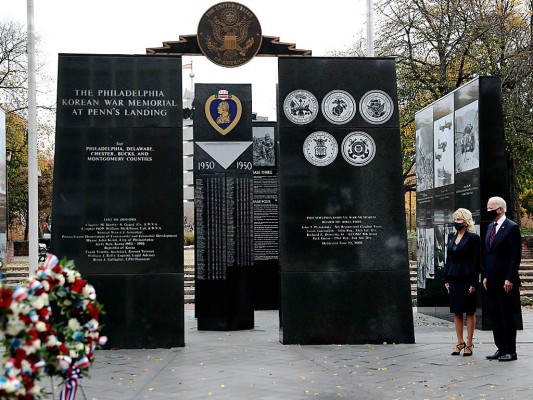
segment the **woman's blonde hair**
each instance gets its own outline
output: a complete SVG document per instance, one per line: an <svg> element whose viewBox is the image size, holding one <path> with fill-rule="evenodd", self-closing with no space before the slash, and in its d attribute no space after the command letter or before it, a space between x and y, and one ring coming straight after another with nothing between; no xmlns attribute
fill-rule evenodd
<svg viewBox="0 0 533 400"><path fill-rule="evenodd" d="M467 224L467 231L469 232L473 232L475 231L473 218L471 213L468 209L462 208L458 208L453 214L453 218L455 219L456 218L464 220Z"/></svg>

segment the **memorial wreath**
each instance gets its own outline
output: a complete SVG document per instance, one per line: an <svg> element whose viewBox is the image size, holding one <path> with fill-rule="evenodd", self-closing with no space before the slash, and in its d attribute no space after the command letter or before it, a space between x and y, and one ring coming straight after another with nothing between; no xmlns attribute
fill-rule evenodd
<svg viewBox="0 0 533 400"><path fill-rule="evenodd" d="M37 383L42 375L61 377L64 381L59 399L74 399L82 376L87 374L94 358L94 351L106 342L106 337L100 335L99 317L102 313L102 305L97 301L94 287L87 282L75 268L73 260L64 259L60 261L52 253L29 280L27 286L18 286L12 289L0 286L0 339L5 349L3 359L4 375L0 375L0 398L29 400L42 397L42 390Z"/></svg>

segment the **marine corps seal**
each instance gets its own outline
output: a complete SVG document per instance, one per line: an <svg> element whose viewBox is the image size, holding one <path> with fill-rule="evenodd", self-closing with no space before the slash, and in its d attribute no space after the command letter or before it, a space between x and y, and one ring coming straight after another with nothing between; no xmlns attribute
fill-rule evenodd
<svg viewBox="0 0 533 400"><path fill-rule="evenodd" d="M260 24L254 13L245 6L234 2L223 2L215 5L205 12L201 18L198 27L197 38L198 44L203 54L215 64L225 67L238 67L250 61L260 49L262 41L262 33Z"/></svg>
<svg viewBox="0 0 533 400"><path fill-rule="evenodd" d="M357 166L362 166L371 162L375 155L376 151L376 146L374 141L371 136L363 132L352 132L344 138L341 148L344 159L351 164Z"/></svg>
<svg viewBox="0 0 533 400"><path fill-rule="evenodd" d="M394 109L394 105L390 96L382 90L374 90L368 92L361 97L359 108L361 114L366 121L372 124L382 124L389 120L393 113Z"/></svg>
<svg viewBox="0 0 533 400"><path fill-rule="evenodd" d="M312 164L319 167L331 164L337 156L338 152L338 144L334 137L329 133L322 131L316 131L309 135L304 142L303 147L303 153L307 160Z"/></svg>
<svg viewBox="0 0 533 400"><path fill-rule="evenodd" d="M333 90L324 97L321 107L323 114L329 122L339 125L345 124L353 118L356 112L356 104L354 99L348 92L341 90Z"/></svg>
<svg viewBox="0 0 533 400"><path fill-rule="evenodd" d="M316 118L318 111L318 102L315 96L307 90L295 90L287 95L283 104L283 109L286 116L293 123L301 125L310 123Z"/></svg>

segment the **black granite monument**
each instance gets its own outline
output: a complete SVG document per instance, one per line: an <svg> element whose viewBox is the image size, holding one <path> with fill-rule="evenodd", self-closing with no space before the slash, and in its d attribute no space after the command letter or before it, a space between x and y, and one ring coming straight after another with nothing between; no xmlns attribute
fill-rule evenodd
<svg viewBox="0 0 533 400"><path fill-rule="evenodd" d="M280 339L283 344L315 344L414 343L414 336L409 277L395 69L395 60L386 58L367 59L349 58L279 58L279 76L280 206L281 323Z"/></svg>
<svg viewBox="0 0 533 400"><path fill-rule="evenodd" d="M175 347L184 345L183 247L182 168L181 57L84 55L60 54L59 59L55 169L54 176L52 250L59 258L66 257L74 260L83 277L95 286L99 300L104 304L106 315L102 318L103 332L109 339L107 347L136 348Z"/></svg>
<svg viewBox="0 0 533 400"><path fill-rule="evenodd" d="M253 301L255 310L279 309L279 206L278 202L279 194L277 131L277 122L266 122L253 121L253 167L254 189L254 267L252 273Z"/></svg>
<svg viewBox="0 0 533 400"><path fill-rule="evenodd" d="M228 84L195 84L194 138L195 226L195 307L199 330L237 330L254 328L254 320L250 274L254 264L253 247L253 187L251 86Z"/></svg>

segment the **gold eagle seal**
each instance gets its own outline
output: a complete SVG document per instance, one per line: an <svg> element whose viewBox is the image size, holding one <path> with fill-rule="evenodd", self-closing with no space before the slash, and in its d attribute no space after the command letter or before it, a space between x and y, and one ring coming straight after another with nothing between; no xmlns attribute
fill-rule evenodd
<svg viewBox="0 0 533 400"><path fill-rule="evenodd" d="M225 67L238 67L250 61L259 51L262 41L262 33L260 24L254 13L245 6L234 2L223 2L215 5L205 12L199 22L197 36L198 44L203 54L215 64Z"/></svg>

